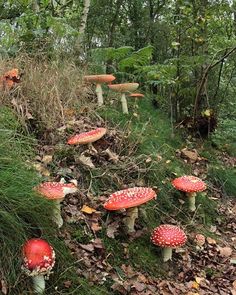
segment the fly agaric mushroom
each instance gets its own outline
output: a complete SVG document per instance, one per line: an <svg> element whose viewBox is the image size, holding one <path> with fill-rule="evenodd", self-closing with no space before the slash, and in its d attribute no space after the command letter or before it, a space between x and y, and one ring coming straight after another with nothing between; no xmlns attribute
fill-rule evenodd
<svg viewBox="0 0 236 295"><path fill-rule="evenodd" d="M162 225L161 225L153 230L151 237L151 241L156 245L164 248L163 251L163 257L164 263L172 258L172 249L175 248L179 247L185 244L187 240L187 238L183 230L181 229L177 226L166 224Z"/></svg>
<svg viewBox="0 0 236 295"><path fill-rule="evenodd" d="M185 176L187 175L180 177L177 178L172 181L172 185L177 189L181 191L186 192L189 199L189 210L193 212L194 211L196 210L195 202L196 192L204 191L206 188L206 184L200 178L193 176Z"/></svg>
<svg viewBox="0 0 236 295"><path fill-rule="evenodd" d="M138 217L138 206L156 197L156 193L153 189L145 187L134 187L132 188L126 189L119 191L116 192L110 195L108 199L104 204L104 208L108 210L118 210L127 209L126 211L127 213L124 222L126 225L129 233L135 232L134 227L135 219L139 218Z"/></svg>
<svg viewBox="0 0 236 295"><path fill-rule="evenodd" d="M75 135L70 138L69 139L67 142L69 145L88 144L94 142L98 140L106 134L107 130L106 128L97 128L97 129L89 131L90 132L85 132L78 134Z"/></svg>
<svg viewBox="0 0 236 295"><path fill-rule="evenodd" d="M28 276L32 276L33 280L33 284L34 292L38 294L42 294L45 289L45 277L48 278L53 267L55 263L55 253L53 249L50 244L49 244L44 240L34 238L36 239L31 239L26 242L23 246L22 250L23 258L23 263L22 268Z"/></svg>
<svg viewBox="0 0 236 295"><path fill-rule="evenodd" d="M15 68L3 74L0 78L1 88L11 89L14 85L15 83L19 83L20 81L20 79L19 70Z"/></svg>
<svg viewBox="0 0 236 295"><path fill-rule="evenodd" d="M98 100L98 104L99 106L103 105L103 93L101 85L103 83L111 83L114 79L115 81L116 77L112 75L108 75L104 74L105 75L90 75L84 76L84 80L87 82L97 83L96 84L96 89L95 91L97 95Z"/></svg>
<svg viewBox="0 0 236 295"><path fill-rule="evenodd" d="M137 83L126 83L122 84L111 84L107 86L112 90L116 92L120 92L122 94L121 97L122 109L124 114L128 114L128 109L126 97L125 93L129 93L134 91L138 88L139 84Z"/></svg>
<svg viewBox="0 0 236 295"><path fill-rule="evenodd" d="M67 194L76 192L78 190L77 186L78 185L74 183L70 183L54 182L44 182L35 188L38 193L39 193L46 198L55 202L54 214L53 217L59 229L63 224L63 220L61 216L61 203L66 195Z"/></svg>
<svg viewBox="0 0 236 295"><path fill-rule="evenodd" d="M134 97L135 99L135 106L138 107L137 102L137 98L141 98L145 96L144 95L140 93L132 93L128 96L130 97Z"/></svg>

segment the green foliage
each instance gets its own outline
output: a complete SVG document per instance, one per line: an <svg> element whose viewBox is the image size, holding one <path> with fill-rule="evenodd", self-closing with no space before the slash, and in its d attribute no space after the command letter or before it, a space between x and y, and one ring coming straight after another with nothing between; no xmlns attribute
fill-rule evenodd
<svg viewBox="0 0 236 295"><path fill-rule="evenodd" d="M20 126L16 118L8 108L1 108L0 115L0 168L0 219L1 223L0 238L0 243L2 248L1 255L1 271L9 285L12 286L20 275L21 258L15 259L21 256L21 246L28 238L35 237L42 237L52 241L51 237L55 231L55 227L52 224L50 217L52 209L52 203L39 196L34 193L33 188L39 181L37 176L30 166L25 164L22 160L32 153L30 146L29 148L30 139L28 139L21 133Z"/></svg>
<svg viewBox="0 0 236 295"><path fill-rule="evenodd" d="M223 119L218 123L218 127L217 129L211 136L212 143L218 147L219 149L224 150L231 154L232 156L236 156L236 125L235 120L231 119Z"/></svg>
<svg viewBox="0 0 236 295"><path fill-rule="evenodd" d="M220 186L226 195L231 196L236 196L236 172L234 168L226 167L221 167L223 166L219 164L211 167L209 171L209 174L213 181L214 182L219 186Z"/></svg>

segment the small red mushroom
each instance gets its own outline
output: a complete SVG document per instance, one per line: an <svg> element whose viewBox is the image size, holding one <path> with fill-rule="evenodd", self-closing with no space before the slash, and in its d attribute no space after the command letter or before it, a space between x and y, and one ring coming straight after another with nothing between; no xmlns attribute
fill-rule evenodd
<svg viewBox="0 0 236 295"><path fill-rule="evenodd" d="M50 200L54 200L55 204L54 215L53 217L55 221L59 228L63 225L63 220L61 216L61 205L60 205L66 195L67 194L76 192L78 190L77 186L73 183L52 182L44 182L36 187L35 190L39 193L46 198Z"/></svg>
<svg viewBox="0 0 236 295"><path fill-rule="evenodd" d="M186 194L189 198L189 210L193 212L194 211L196 210L195 202L196 192L204 191L206 189L206 185L204 181L203 182L200 178L193 176L185 176L187 175L180 177L177 178L172 181L172 185L177 189L179 190L188 193Z"/></svg>
<svg viewBox="0 0 236 295"><path fill-rule="evenodd" d="M84 76L84 80L87 82L96 83L96 89L95 91L97 95L98 100L98 104L99 106L103 105L103 93L101 85L103 83L111 83L114 79L115 81L116 77L112 75L103 74L101 75L90 75Z"/></svg>
<svg viewBox="0 0 236 295"><path fill-rule="evenodd" d="M106 134L107 130L106 128L97 128L97 129L89 131L90 132L85 132L78 134L75 135L69 138L67 142L70 145L86 144L94 142L98 140Z"/></svg>
<svg viewBox="0 0 236 295"><path fill-rule="evenodd" d="M115 210L128 209L126 210L127 212L126 217L124 221L128 229L128 233L131 233L135 231L134 228L135 219L139 218L138 217L138 206L156 197L156 193L153 189L146 187L135 187L131 188L118 191L110 195L108 199L104 204L104 208L108 210Z"/></svg>
<svg viewBox="0 0 236 295"><path fill-rule="evenodd" d="M132 93L128 96L131 97L133 97L135 100L135 107L138 108L137 102L137 98L142 98L145 96L143 94L139 93Z"/></svg>
<svg viewBox="0 0 236 295"><path fill-rule="evenodd" d="M49 276L52 269L55 263L55 253L51 245L43 239L29 239L22 247L23 263L22 268L28 276L32 276L33 280L33 284L34 292L38 294L42 294L45 289L45 277L47 278Z"/></svg>
<svg viewBox="0 0 236 295"><path fill-rule="evenodd" d="M175 248L179 247L185 244L187 240L187 238L183 230L181 229L177 226L166 224L162 225L161 225L153 230L153 232L151 236L151 241L156 245L164 248L163 251L163 257L164 263L172 258L172 249Z"/></svg>

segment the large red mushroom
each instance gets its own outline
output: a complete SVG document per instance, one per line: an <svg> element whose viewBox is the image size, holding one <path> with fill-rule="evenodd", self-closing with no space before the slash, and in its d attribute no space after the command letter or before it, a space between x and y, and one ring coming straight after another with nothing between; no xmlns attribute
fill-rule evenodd
<svg viewBox="0 0 236 295"><path fill-rule="evenodd" d="M164 263L172 258L172 249L175 248L183 246L186 243L187 239L186 235L185 235L184 231L177 226L166 224L162 225L161 225L153 230L153 232L151 236L151 241L156 245L164 248L163 251L163 257Z"/></svg>
<svg viewBox="0 0 236 295"><path fill-rule="evenodd" d="M116 192L110 195L108 199L104 204L104 208L108 210L119 210L126 209L127 214L125 219L124 222L126 225L129 233L135 232L134 227L135 221L138 217L138 206L145 203L150 200L156 197L156 193L153 189L146 187L134 187L132 188L126 189L119 191Z"/></svg>
<svg viewBox="0 0 236 295"><path fill-rule="evenodd" d="M98 140L106 134L107 130L106 128L101 128L101 127L94 130L88 131L90 132L85 132L78 134L75 135L69 138L67 142L70 145L77 145L82 144L80 145L87 144L94 142Z"/></svg>
<svg viewBox="0 0 236 295"><path fill-rule="evenodd" d="M33 279L33 284L34 292L38 294L42 294L45 289L45 277L48 278L53 267L55 263L55 253L51 245L47 241L40 239L29 239L22 247L23 263L22 268L29 277L30 275Z"/></svg>
<svg viewBox="0 0 236 295"><path fill-rule="evenodd" d="M84 80L87 82L96 83L96 89L95 91L97 95L98 100L98 104L99 106L103 105L103 93L101 85L103 83L111 83L114 79L115 81L116 77L112 75L108 74L104 74L100 75L90 75L84 76Z"/></svg>
<svg viewBox="0 0 236 295"><path fill-rule="evenodd" d="M189 210L193 212L194 211L196 210L195 200L196 194L196 192L204 191L206 189L206 185L204 181L203 181L199 178L194 176L190 176L184 175L186 176L179 177L175 179L172 181L172 185L178 190L185 192L189 199Z"/></svg>
<svg viewBox="0 0 236 295"><path fill-rule="evenodd" d="M76 192L78 189L76 184L74 183L51 182L45 182L35 187L36 191L46 198L54 201L55 205L53 217L54 221L55 221L59 228L63 225L63 220L61 216L61 203L67 194Z"/></svg>

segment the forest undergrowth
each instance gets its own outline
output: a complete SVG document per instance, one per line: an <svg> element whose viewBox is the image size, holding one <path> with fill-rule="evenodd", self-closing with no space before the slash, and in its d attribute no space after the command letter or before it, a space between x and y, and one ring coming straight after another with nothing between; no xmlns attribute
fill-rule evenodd
<svg viewBox="0 0 236 295"><path fill-rule="evenodd" d="M82 71L78 71L72 64L51 66L46 63L31 65L27 62L20 65L26 74L22 82L13 92L2 95L2 102L7 108L1 108L0 120L1 150L1 193L2 213L1 220L8 216L2 227L8 229L10 221L12 229L19 226L18 235L13 235L11 231L1 232L1 238L12 260L2 268L1 279L2 294L31 294L31 283L20 270L20 248L25 239L34 236L44 237L52 244L56 252L56 267L47 284L46 294L89 294L114 294L146 295L157 294L235 294L235 216L235 159L226 153L215 149L208 140L203 140L176 128L162 109L155 109L151 103L152 97L148 93L136 105L129 99L130 115L122 114L118 96L105 90L105 106L97 109L92 89L82 82ZM102 204L112 192L134 186L150 186L157 192L157 198L144 205L140 216L135 225L136 232L130 236L125 233L123 222L124 212L106 212ZM50 227L52 223L50 217L51 203L33 193L32 188L41 181L59 181L63 177L67 182L75 178L78 182L79 192L66 197L62 207L62 215L65 223L60 231ZM174 253L172 261L163 266L161 259L161 251L150 242L150 232L163 222L181 226L189 237L186 245ZM192 174L201 178L207 183L208 190L197 197L197 209L194 214L188 213L186 198L172 187L171 179L186 174ZM106 136L93 144L94 149L84 146L69 146L66 142L72 134L88 131L97 127L107 127ZM195 239L197 233L205 236L205 243L199 246ZM9 273L9 265L13 265L14 271Z"/></svg>

